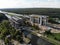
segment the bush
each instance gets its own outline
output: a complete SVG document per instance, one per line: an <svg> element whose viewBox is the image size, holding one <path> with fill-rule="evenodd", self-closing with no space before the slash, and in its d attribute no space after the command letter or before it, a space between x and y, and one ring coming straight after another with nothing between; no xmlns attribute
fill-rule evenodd
<svg viewBox="0 0 60 45"><path fill-rule="evenodd" d="M16 30L15 28L11 26L8 20L4 20L4 22L3 20L1 24L0 22L0 39L2 39L6 41L4 42L8 45L8 44L10 40L7 38L6 37L7 35L11 35L11 39L14 39L20 41L24 38L20 38L22 37L22 32L21 34L20 30Z"/></svg>
<svg viewBox="0 0 60 45"><path fill-rule="evenodd" d="M52 34L50 30L46 31L45 30L44 34L49 35L50 34L51 35Z"/></svg>
<svg viewBox="0 0 60 45"><path fill-rule="evenodd" d="M6 45L10 44L9 43L9 39L8 38L4 38L6 39L4 40Z"/></svg>
<svg viewBox="0 0 60 45"><path fill-rule="evenodd" d="M16 40L20 41L21 38L20 35L16 35Z"/></svg>

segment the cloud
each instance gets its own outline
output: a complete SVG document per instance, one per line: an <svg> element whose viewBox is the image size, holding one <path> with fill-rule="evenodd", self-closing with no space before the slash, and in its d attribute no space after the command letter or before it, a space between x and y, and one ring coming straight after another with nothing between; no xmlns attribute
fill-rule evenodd
<svg viewBox="0 0 60 45"><path fill-rule="evenodd" d="M10 8L15 6L17 2L12 0L0 0L0 8Z"/></svg>
<svg viewBox="0 0 60 45"><path fill-rule="evenodd" d="M47 7L56 8L60 8L60 1L58 0L0 0L0 8L26 8L39 7Z"/></svg>
<svg viewBox="0 0 60 45"><path fill-rule="evenodd" d="M60 2L56 2L56 0L51 1L53 0L45 0L47 1L43 0L34 0L36 1L33 0L33 1L25 3L21 3L21 5L20 6L24 8L25 7L45 7L56 8L60 8L60 4L59 6Z"/></svg>

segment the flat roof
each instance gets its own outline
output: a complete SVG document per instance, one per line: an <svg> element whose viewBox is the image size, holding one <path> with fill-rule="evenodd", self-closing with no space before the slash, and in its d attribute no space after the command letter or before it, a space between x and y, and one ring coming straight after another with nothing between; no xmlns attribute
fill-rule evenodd
<svg viewBox="0 0 60 45"><path fill-rule="evenodd" d="M29 16L34 17L47 17L49 16L43 15L41 15L33 14Z"/></svg>
<svg viewBox="0 0 60 45"><path fill-rule="evenodd" d="M23 19L17 16L13 16L12 18L16 20L16 21L20 19Z"/></svg>

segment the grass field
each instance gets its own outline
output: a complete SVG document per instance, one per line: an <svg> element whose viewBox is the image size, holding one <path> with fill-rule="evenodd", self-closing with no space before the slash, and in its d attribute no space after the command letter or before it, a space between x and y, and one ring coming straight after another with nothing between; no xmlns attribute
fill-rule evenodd
<svg viewBox="0 0 60 45"><path fill-rule="evenodd" d="M51 35L48 35L48 37L55 40L60 41L60 33L55 33Z"/></svg>

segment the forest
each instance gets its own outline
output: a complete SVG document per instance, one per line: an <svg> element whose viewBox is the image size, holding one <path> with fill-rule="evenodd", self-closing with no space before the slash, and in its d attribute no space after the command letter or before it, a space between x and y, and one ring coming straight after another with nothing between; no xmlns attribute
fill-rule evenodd
<svg viewBox="0 0 60 45"><path fill-rule="evenodd" d="M60 8L11 8L7 9L0 9L0 10L4 11L17 13L20 14L29 14L27 15L32 14L37 14L42 15L55 16L60 17Z"/></svg>

